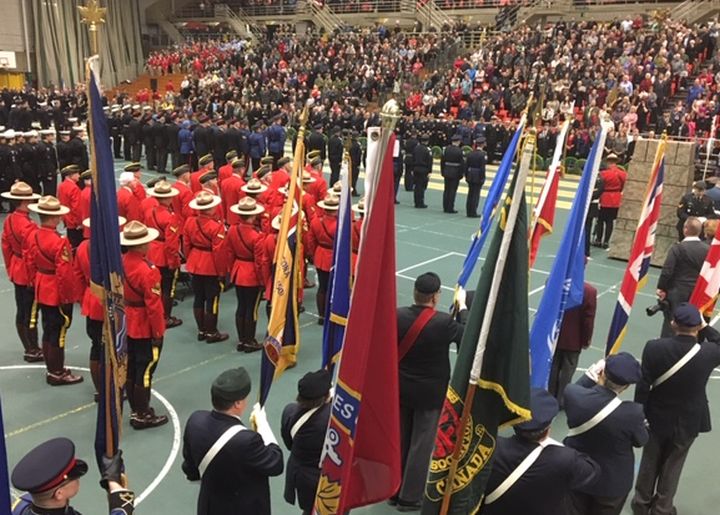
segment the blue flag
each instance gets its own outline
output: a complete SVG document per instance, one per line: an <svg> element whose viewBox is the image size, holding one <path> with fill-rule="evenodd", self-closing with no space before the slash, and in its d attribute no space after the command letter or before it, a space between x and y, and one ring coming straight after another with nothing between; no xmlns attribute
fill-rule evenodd
<svg viewBox="0 0 720 515"><path fill-rule="evenodd" d="M334 242L333 261L329 276L328 289L329 295L325 313L325 322L323 330L323 346L322 367L333 371L342 347L350 304L351 279L352 239L352 225L353 221L348 169L344 167L341 177L342 183L342 189L336 237Z"/></svg>
<svg viewBox="0 0 720 515"><path fill-rule="evenodd" d="M122 391L127 372L127 352L123 289L123 271L120 242L116 190L112 151L107 123L103 108L98 82L98 57L88 59L88 133L90 141L90 167L92 175L90 256L91 270L91 292L100 299L105 308L105 317L103 327L103 350L100 361L101 369L101 379L95 442L96 456L99 462L103 454L112 457L119 448L122 417Z"/></svg>
<svg viewBox="0 0 720 515"><path fill-rule="evenodd" d="M0 515L10 515L11 511L11 500L9 488L9 472L8 467L3 418L2 409L2 403L0 399L0 484Z"/></svg>
<svg viewBox="0 0 720 515"><path fill-rule="evenodd" d="M582 303L584 286L584 231L585 221L602 154L606 132L604 128L599 131L589 155L578 186L566 227L537 312L530 332L531 382L532 387L547 388L553 356L565 310L578 306Z"/></svg>
<svg viewBox="0 0 720 515"><path fill-rule="evenodd" d="M487 198L484 203L480 219L480 228L473 238L469 251L465 258L462 269L457 281L458 286L465 288L487 238L493 219L496 208L502 196L508 178L510 174L521 136L525 125L526 117L523 116L507 149L504 154L493 181L489 189Z"/></svg>

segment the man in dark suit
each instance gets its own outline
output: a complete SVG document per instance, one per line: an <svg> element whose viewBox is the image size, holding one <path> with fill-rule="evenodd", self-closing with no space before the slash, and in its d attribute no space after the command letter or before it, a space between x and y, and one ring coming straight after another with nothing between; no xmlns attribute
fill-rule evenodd
<svg viewBox="0 0 720 515"><path fill-rule="evenodd" d="M298 505L303 511L303 515L309 515L312 511L320 473L320 460L331 410L331 398L329 394L332 382L332 375L330 371L323 369L316 372L308 372L299 380L297 401L287 405L282 413L281 432L283 441L290 452L286 468L284 499L291 504L295 504L296 496Z"/></svg>
<svg viewBox="0 0 720 515"><path fill-rule="evenodd" d="M466 216L470 218L475 218L479 217L477 211L481 190L486 178L486 164L487 158L484 150L485 142L484 136L475 140L476 148L467 155L466 160L466 165L465 178L468 185L468 192L466 202Z"/></svg>
<svg viewBox="0 0 720 515"><path fill-rule="evenodd" d="M556 399L545 390L533 389L531 393L531 420L514 426L515 435L509 438L497 437L493 466L486 487L486 496L480 512L484 515L566 515L566 498L570 491L587 487L595 483L600 474L600 466L588 456L549 438L551 424L560 409ZM533 452L537 452L535 457L524 472L513 483L504 482Z"/></svg>
<svg viewBox="0 0 720 515"><path fill-rule="evenodd" d="M199 124L195 128L192 133L195 155L199 156L203 156L211 152L211 137L210 120L208 116L202 113L198 119Z"/></svg>
<svg viewBox="0 0 720 515"><path fill-rule="evenodd" d="M642 371L639 363L630 353L620 352L590 368L575 384L568 385L564 395L564 404L570 431L563 444L586 454L596 461L601 467L601 478L593 485L570 492L571 510L572 515L619 515L632 488L634 476L634 447L642 447L649 439L642 405L629 401L620 401L618 395L642 378Z"/></svg>
<svg viewBox="0 0 720 515"><path fill-rule="evenodd" d="M324 126L320 123L314 124L313 131L306 137L306 153L315 150L320 151L320 157L322 162L324 163L326 156L326 144L324 136L322 132Z"/></svg>
<svg viewBox="0 0 720 515"><path fill-rule="evenodd" d="M268 422L263 408L256 404L250 417L257 428L256 432L247 428L240 419L247 406L247 398L251 389L250 377L245 369L241 367L225 371L216 378L211 387L211 396L213 411L197 410L189 418L185 428L182 469L190 481L201 481L197 507L197 515L225 515L231 513L250 513L260 515L271 515L269 477L283 474L283 456Z"/></svg>
<svg viewBox="0 0 720 515"><path fill-rule="evenodd" d="M678 487L683 465L693 442L699 433L710 432L710 415L706 393L706 386L713 369L720 364L720 333L713 328L705 325L698 308L683 302L674 309L672 324L676 336L648 341L642 355L642 367L643 377L636 387L635 400L643 404L650 431L650 438L644 449L636 482L634 498L631 503L634 515L676 514L673 499Z"/></svg>
<svg viewBox="0 0 720 515"><path fill-rule="evenodd" d="M673 336L673 332L670 324L672 311L680 304L689 300L695 285L709 248L708 244L700 240L700 235L702 231L702 223L698 218L690 217L684 221L683 229L684 239L680 242L674 244L669 250L658 281L656 294L660 301L665 301L669 303L668 309L664 310L664 321L661 333L662 338Z"/></svg>
<svg viewBox="0 0 720 515"><path fill-rule="evenodd" d="M333 129L327 144L327 154L331 171L330 178L330 186L332 187L339 179L344 150L343 142L340 136L340 128L336 126Z"/></svg>
<svg viewBox="0 0 720 515"><path fill-rule="evenodd" d="M167 140L167 151L170 157L172 171L180 165L180 155L179 138L180 124L176 113L172 113L167 117L167 121L165 125L165 132Z"/></svg>
<svg viewBox="0 0 720 515"><path fill-rule="evenodd" d="M403 145L405 154L404 163L405 167L404 176L404 185L406 191L412 191L414 186L413 173L414 164L413 159L413 153L415 148L419 143L413 132L407 134L406 138Z"/></svg>
<svg viewBox="0 0 720 515"><path fill-rule="evenodd" d="M553 359L548 387L548 391L557 399L562 410L563 404L563 392L565 388L571 381L577 367L580 354L582 350L590 346L593 333L597 302L597 289L585 282L582 304L566 311L562 323Z"/></svg>
<svg viewBox="0 0 720 515"><path fill-rule="evenodd" d="M420 139L420 143L416 145L413 151L413 156L414 208L427 208L424 197L427 188L429 175L432 172L433 158L430 148L428 147L429 137L427 134L423 134Z"/></svg>
<svg viewBox="0 0 720 515"><path fill-rule="evenodd" d="M441 160L441 174L444 179L443 202L443 212L453 214L457 213L454 206L455 200L460 179L465 175L465 160L463 152L460 146L462 138L458 133L452 137L451 144L444 149Z"/></svg>
<svg viewBox="0 0 720 515"><path fill-rule="evenodd" d="M397 309L398 327L400 395L402 469L403 475L400 489L391 502L396 503L400 511L419 509L423 496L430 458L434 447L436 430L450 377L449 348L452 342L459 344L462 338L464 326L447 313L436 311L441 292L441 282L436 273L424 273L416 279L413 293L414 305ZM465 302L465 293L462 289L458 297L460 320L464 320L467 314Z"/></svg>

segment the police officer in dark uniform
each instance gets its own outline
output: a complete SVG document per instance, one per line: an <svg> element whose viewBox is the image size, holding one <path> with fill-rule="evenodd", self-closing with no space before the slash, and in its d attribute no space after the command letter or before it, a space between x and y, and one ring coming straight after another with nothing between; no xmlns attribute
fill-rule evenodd
<svg viewBox="0 0 720 515"><path fill-rule="evenodd" d="M269 155L273 157L273 161L272 165L274 171L276 168L278 160L283 157L286 138L286 131L282 123L283 118L282 114L278 114L273 117L273 123L266 131L268 151ZM334 184L332 180L330 184Z"/></svg>
<svg viewBox="0 0 720 515"><path fill-rule="evenodd" d="M88 467L86 462L75 457L75 447L72 441L66 438L54 438L43 443L33 449L20 460L13 470L11 480L16 489L27 492L13 508L13 515L81 515L68 503L79 492L79 479L87 473ZM122 486L124 467L121 450L112 458L103 457L101 461L101 485L108 493L108 515L133 515L135 494Z"/></svg>
<svg viewBox="0 0 720 515"><path fill-rule="evenodd" d="M360 167L362 160L362 148L358 140L358 132L354 130L350 130L350 151L349 149L351 166L351 180L352 196L356 197L360 195L357 189L357 182L359 175Z"/></svg>
<svg viewBox="0 0 720 515"><path fill-rule="evenodd" d="M147 116L144 120L144 122L141 128L142 141L144 145L147 164L147 170L157 170L157 151L155 137L155 127L157 122L154 116Z"/></svg>
<svg viewBox="0 0 720 515"><path fill-rule="evenodd" d="M61 169L72 164L71 148L69 144L70 140L70 130L62 130L58 132L60 139L56 145L56 153L58 161L58 168Z"/></svg>
<svg viewBox="0 0 720 515"><path fill-rule="evenodd" d="M220 117L211 128L211 132L212 136L211 140L213 157L216 167L224 166L226 162L225 154L229 151L228 139L226 133L226 121Z"/></svg>
<svg viewBox="0 0 720 515"><path fill-rule="evenodd" d="M70 154L71 164L76 164L83 170L87 170L89 167L89 158L87 148L84 142L79 138L80 128L73 128L71 131L71 137L68 143L68 146Z"/></svg>
<svg viewBox="0 0 720 515"><path fill-rule="evenodd" d="M121 125L121 129L123 148L123 159L127 162L132 160L130 128L133 118L130 104L122 107Z"/></svg>
<svg viewBox="0 0 720 515"><path fill-rule="evenodd" d="M156 156L156 169L158 173L164 174L167 168L168 152L168 143L165 118L161 117L156 120L152 130L152 134L155 146Z"/></svg>
<svg viewBox="0 0 720 515"><path fill-rule="evenodd" d="M166 141L167 139L167 152L170 157L172 171L180 165L180 154L179 137L180 125L178 121L177 113L172 113L166 116L166 122L164 126Z"/></svg>
<svg viewBox="0 0 720 515"><path fill-rule="evenodd" d="M674 309L672 323L675 336L648 341L642 353L642 379L636 386L635 401L644 405L650 433L650 438L644 449L636 481L634 497L631 504L634 514L661 513L677 513L673 500L679 484L683 466L691 446L699 434L709 432L711 420L706 392L707 383L715 367L720 366L720 333L710 326L705 325L698 308L684 302Z"/></svg>
<svg viewBox="0 0 720 515"><path fill-rule="evenodd" d="M283 411L281 422L281 433L283 441L290 452L286 467L284 499L291 504L295 504L297 497L297 503L304 515L309 515L312 511L320 473L320 460L331 410L331 398L329 394L333 375L327 370L323 369L315 372L308 372L299 380L297 401L287 405Z"/></svg>
<svg viewBox="0 0 720 515"><path fill-rule="evenodd" d="M563 444L586 454L599 463L601 470L600 479L592 486L577 489L570 493L572 515L596 514L601 515L619 515L633 485L634 475L634 447L643 447L649 438L642 405L629 401L621 401L618 396L631 385L640 381L642 374L641 366L630 353L622 352L609 356L591 368L574 384L568 385L564 392L564 406L570 431Z"/></svg>
<svg viewBox="0 0 720 515"><path fill-rule="evenodd" d="M240 418L247 409L247 398L251 389L251 381L247 371L241 367L223 372L214 381L211 388L212 411L201 410L193 412L185 426L182 469L189 481L201 481L197 507L197 515L226 515L232 513L246 513L256 515L271 515L269 478L283 473L283 455L268 422L263 408L256 404L250 417L257 430L252 430L245 426ZM214 446L218 449L212 458L206 460ZM228 441L221 445L217 444L221 438Z"/></svg>
<svg viewBox="0 0 720 515"><path fill-rule="evenodd" d="M211 130L209 126L210 120L208 116L202 113L198 119L198 124L194 129L192 133L193 141L195 149L195 155L200 156L207 155L211 149L210 141L211 135Z"/></svg>
<svg viewBox="0 0 720 515"><path fill-rule="evenodd" d="M40 131L42 139L39 145L39 170L38 170L42 188L42 194L56 196L57 188L58 160L54 143L55 133L53 129L44 129Z"/></svg>
<svg viewBox="0 0 720 515"><path fill-rule="evenodd" d="M325 138L322 132L323 128L322 123L316 123L313 127L313 131L306 137L306 152L310 152L314 150L320 151L320 158L322 163L324 163L326 156L326 147Z"/></svg>
<svg viewBox="0 0 720 515"><path fill-rule="evenodd" d="M570 491L588 487L596 482L600 475L600 466L589 457L550 438L550 425L560 409L557 400L545 390L531 389L531 420L514 426L515 435L511 437L497 437L493 466L487 483L481 511L484 515L506 515L511 514L556 515L565 513L566 497ZM537 455L524 472L515 481L506 481L513 473L534 451Z"/></svg>
<svg viewBox="0 0 720 515"><path fill-rule="evenodd" d="M110 112L110 116L108 119L109 132L113 142L113 154L115 159L121 159L122 142L123 122L121 115L121 106L116 104L111 107Z"/></svg>
<svg viewBox="0 0 720 515"><path fill-rule="evenodd" d="M413 169L414 165L413 158L413 154L415 147L419 144L414 131L408 131L403 145L405 156L404 186L406 191L412 191L414 186L413 175Z"/></svg>
<svg viewBox="0 0 720 515"><path fill-rule="evenodd" d="M139 162L142 152L142 119L141 121L142 114L139 109L132 112L132 119L129 123L126 137L130 146L130 160L133 162Z"/></svg>
<svg viewBox="0 0 720 515"><path fill-rule="evenodd" d="M485 144L484 138L475 140L476 148L466 156L466 167L465 178L468 185L468 192L466 202L466 215L470 218L475 218L479 217L477 211L481 190L486 178L486 164L487 158L484 150Z"/></svg>
<svg viewBox="0 0 720 515"><path fill-rule="evenodd" d="M31 186L35 192L40 192L40 179L38 175L39 161L39 149L37 145L38 134L35 130L25 133L22 141L18 146L18 157L21 170L22 180Z"/></svg>
<svg viewBox="0 0 720 515"><path fill-rule="evenodd" d="M691 192L684 195L679 204L677 210L678 221L677 226L680 241L684 238L683 229L684 222L690 217L717 218L714 209L714 205L712 199L705 194L706 189L706 185L704 181L697 181L694 184Z"/></svg>
<svg viewBox="0 0 720 515"><path fill-rule="evenodd" d="M443 212L453 214L457 213L454 207L455 200L460 179L465 175L465 159L460 144L462 140L461 136L457 134L452 137L452 143L444 149L441 159L441 174L444 179L443 204Z"/></svg>
<svg viewBox="0 0 720 515"><path fill-rule="evenodd" d="M332 129L330 138L328 139L327 146L327 154L331 171L330 176L330 186L334 185L340 178L340 172L344 151L344 147L342 139L340 137L340 128L336 126Z"/></svg>
<svg viewBox="0 0 720 515"><path fill-rule="evenodd" d="M420 142L415 148L413 152L413 167L414 189L414 208L427 208L424 197L427 188L429 175L432 171L433 161L433 157L430 148L428 147L429 137L425 132L420 136Z"/></svg>

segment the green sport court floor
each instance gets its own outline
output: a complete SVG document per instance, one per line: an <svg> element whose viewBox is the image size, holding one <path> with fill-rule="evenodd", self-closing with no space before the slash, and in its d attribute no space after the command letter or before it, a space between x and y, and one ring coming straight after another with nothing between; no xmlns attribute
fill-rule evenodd
<svg viewBox="0 0 720 515"><path fill-rule="evenodd" d="M236 353L233 318L235 295L228 291L220 303L220 328L232 334L228 342L211 345L196 341L190 296L181 301L173 313L185 320L185 325L168 331L155 379L153 404L157 411L170 415L170 424L153 430L134 431L125 420L122 445L131 485L138 496L138 514L194 513L199 485L187 482L181 470L181 440L185 421L194 410L210 408L209 387L216 375L230 367L245 366L257 382L261 355ZM53 436L67 436L76 442L78 455L92 463L95 416L91 382L86 371L82 372L86 379L83 384L55 389L46 385L42 367L26 365L21 359L20 346L14 327L13 288L3 272L0 276L0 303L5 306L0 326L6 335L0 347L0 383L10 468L33 446ZM441 205L442 181L437 170L432 175L427 197L428 210L417 210L412 207L412 194L401 189L396 213L397 235L397 298L399 305L411 304L413 279L423 271L435 271L441 276L446 292L442 304L450 304L451 291L478 221L464 217L465 188L461 186L456 203L457 215L442 214ZM687 461L676 501L680 515L705 515L716 513L720 498L714 469L720 437L716 431L698 438ZM306 372L320 367L321 327L316 324L314 289L305 291L306 312L300 316L302 341L297 368L290 370L274 385L267 408L269 419L279 439L280 414L284 406L295 398L297 380ZM608 260L604 251L595 248L587 270L587 279L598 288L598 310L592 347L581 354L580 367L585 367L601 357L625 262ZM530 305L536 309L564 226L576 182L570 179L562 181L556 232L544 239L536 265L530 276ZM639 296L631 318L625 348L639 357L645 341L659 334L661 317L647 318L643 309L654 303L653 290L659 271L652 269L647 287ZM89 344L77 305L67 341L66 363L77 371L87 366ZM99 476L93 464L73 505L86 515L104 513L104 496L97 484ZM273 514L299 514L299 508L288 505L282 498L284 477L271 479ZM720 373L716 373L708 387L715 427L720 425L720 409L715 404L720 398ZM356 510L368 514L391 514L396 510L383 504ZM554 423L553 437L562 440L567 429L562 413ZM260 333L266 320L261 308ZM480 265L470 283L476 283ZM535 186L538 191L542 181L538 177ZM118 172L124 163L116 162Z"/></svg>

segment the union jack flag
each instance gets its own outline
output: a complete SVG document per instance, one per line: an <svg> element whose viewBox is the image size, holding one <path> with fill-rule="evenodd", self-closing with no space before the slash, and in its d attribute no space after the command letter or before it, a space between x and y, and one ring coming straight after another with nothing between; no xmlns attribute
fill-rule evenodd
<svg viewBox="0 0 720 515"><path fill-rule="evenodd" d="M606 354L610 355L618 352L626 333L629 318L637 292L642 288L647 281L647 274L654 249L657 226L660 214L664 176L664 158L666 142L663 138L658 145L652 170L647 187L642 210L627 266L623 279L608 336Z"/></svg>

